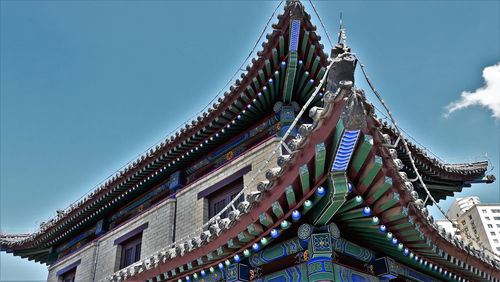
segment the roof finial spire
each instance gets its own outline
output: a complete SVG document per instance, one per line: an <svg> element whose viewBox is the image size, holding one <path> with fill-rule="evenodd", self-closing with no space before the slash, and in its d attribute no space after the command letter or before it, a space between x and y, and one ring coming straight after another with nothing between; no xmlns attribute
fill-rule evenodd
<svg viewBox="0 0 500 282"><path fill-rule="evenodd" d="M342 12L340 12L340 22L338 38L338 44L341 44L342 46L342 47L346 52L348 48L347 43L347 39L345 29L343 29L343 23L342 16ZM343 42L341 43L341 39Z"/></svg>
<svg viewBox="0 0 500 282"><path fill-rule="evenodd" d="M342 10L340 13L340 23L339 30L338 39L338 43L340 43L342 32L343 31L342 26Z"/></svg>
<svg viewBox="0 0 500 282"><path fill-rule="evenodd" d="M332 48L332 52L331 55L333 58L339 55L339 54L348 53L350 52L350 48L347 45L347 41L346 32L343 26L342 12L340 12L340 20L338 37L338 41L336 45Z"/></svg>

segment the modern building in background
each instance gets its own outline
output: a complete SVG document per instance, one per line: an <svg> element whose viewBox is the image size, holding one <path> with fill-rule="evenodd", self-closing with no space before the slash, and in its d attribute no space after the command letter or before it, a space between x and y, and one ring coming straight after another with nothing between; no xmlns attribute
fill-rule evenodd
<svg viewBox="0 0 500 282"><path fill-rule="evenodd" d="M425 151L401 137L397 130L376 116L372 105L354 82L357 60L340 35L338 43L331 49L325 49L308 14L299 0L288 0L261 49L234 85L205 112L112 177L102 185L68 208L57 211L57 217L41 224L38 231L26 234L0 234L0 246L3 251L49 265L49 281L296 281L380 281L394 279L398 281L500 281L500 262L471 245L442 231L426 209L428 193L438 201L451 196L474 183L493 183L496 177L486 174L488 161L463 164L445 164L427 155ZM413 164L420 173L428 192L417 182ZM485 212L495 221L496 208Z"/></svg>
<svg viewBox="0 0 500 282"><path fill-rule="evenodd" d="M493 252L496 257L500 260L500 203L496 204L480 204L479 197L457 198L448 210L447 215L458 225L460 232L452 226L451 222L444 220L435 220L438 224L448 231L454 231L455 236L460 236L465 243L473 245L477 249L482 250L487 253Z"/></svg>
<svg viewBox="0 0 500 282"><path fill-rule="evenodd" d="M451 219L456 219L458 218L475 205L479 204L480 202L479 197L475 196L470 196L472 197L459 198L455 199L455 200L450 207L447 213L445 214Z"/></svg>
<svg viewBox="0 0 500 282"><path fill-rule="evenodd" d="M455 238L455 236L459 236L460 234L458 230L454 225L455 224L456 226L456 220L448 221L450 220L444 219L438 219L434 221L436 222L436 224L443 228L446 232L447 233L452 234Z"/></svg>

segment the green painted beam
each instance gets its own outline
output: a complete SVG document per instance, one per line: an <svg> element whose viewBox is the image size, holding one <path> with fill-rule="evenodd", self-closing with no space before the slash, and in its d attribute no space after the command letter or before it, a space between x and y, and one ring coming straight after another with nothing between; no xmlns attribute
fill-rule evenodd
<svg viewBox="0 0 500 282"><path fill-rule="evenodd" d="M301 89L303 88L305 84L308 79L309 75L309 71L308 73L307 71L303 73L298 82L298 84L295 90L296 90L296 92L300 93ZM299 95L298 93L297 95Z"/></svg>
<svg viewBox="0 0 500 282"><path fill-rule="evenodd" d="M265 68L267 75L267 76L271 76L272 74L272 68L271 63L269 59L266 59L265 62ZM265 84L265 80L262 80L263 82L263 84ZM262 77L260 78L262 79Z"/></svg>
<svg viewBox="0 0 500 282"><path fill-rule="evenodd" d="M314 54L315 49L315 45L311 45L309 49L309 50L306 61L306 65L311 65L313 56Z"/></svg>
<svg viewBox="0 0 500 282"><path fill-rule="evenodd" d="M322 79L326 71L326 68L325 67L321 67L319 71L316 76L316 80L319 81Z"/></svg>
<svg viewBox="0 0 500 282"><path fill-rule="evenodd" d="M279 202L276 201L272 203L271 206L272 209L274 214L275 214L277 218L280 218L284 216L284 212Z"/></svg>
<svg viewBox="0 0 500 282"><path fill-rule="evenodd" d="M353 159L351 165L355 172L359 172L363 164L367 158L373 146L373 137L365 134L364 136L364 140L356 151Z"/></svg>
<svg viewBox="0 0 500 282"><path fill-rule="evenodd" d="M316 56L315 61L314 59L313 64L310 70L312 75L313 75L313 77L316 72L320 61L320 57L318 56Z"/></svg>
<svg viewBox="0 0 500 282"><path fill-rule="evenodd" d="M275 65L279 64L278 52L276 48L274 48L272 49L273 59L273 65Z"/></svg>
<svg viewBox="0 0 500 282"><path fill-rule="evenodd" d="M235 238L230 238L232 239L229 239L227 244L229 248L233 249L237 249L241 248L241 246L238 241L237 243Z"/></svg>
<svg viewBox="0 0 500 282"><path fill-rule="evenodd" d="M298 61L296 52L290 52L287 65L285 82L284 83L283 100L285 104L289 104L291 102L294 86L295 80L295 76L297 72L297 63Z"/></svg>
<svg viewBox="0 0 500 282"><path fill-rule="evenodd" d="M252 80L252 82L254 86L254 88L258 90L259 88L260 90L260 84L257 78L255 76Z"/></svg>
<svg viewBox="0 0 500 282"><path fill-rule="evenodd" d="M327 197L330 199L328 201L314 221L314 225L324 225L330 221L337 213L341 206L345 203L348 192L347 178L344 172L337 172L335 173L331 173L330 180L331 178L330 184L331 183L333 189L327 189L327 194L323 197Z"/></svg>
<svg viewBox="0 0 500 282"><path fill-rule="evenodd" d="M290 185L285 188L285 193L287 201L289 208L290 209L294 208L296 204L296 203L295 193L292 186Z"/></svg>
<svg viewBox="0 0 500 282"><path fill-rule="evenodd" d="M382 196L375 202L373 206L373 210L377 213L379 213L387 210L394 207L398 204L400 203L400 197L398 193L394 192Z"/></svg>
<svg viewBox="0 0 500 282"><path fill-rule="evenodd" d="M351 199L344 203L340 209L339 208L338 214L341 214L357 207L363 203L363 198L359 195Z"/></svg>
<svg viewBox="0 0 500 282"><path fill-rule="evenodd" d="M253 236L246 231L243 231L238 234L238 239L241 243L242 242L246 243L254 239L254 236Z"/></svg>
<svg viewBox="0 0 500 282"><path fill-rule="evenodd" d="M310 90L312 86L314 83L315 82L311 83L309 82L311 81L307 81L304 87L300 93L299 96L299 100L302 101L306 99L307 95L307 94Z"/></svg>
<svg viewBox="0 0 500 282"><path fill-rule="evenodd" d="M277 98L282 96L282 93L280 91L281 86L280 75L279 71L275 71L274 74L274 83L276 95L276 97L272 97L275 99L273 100L277 100Z"/></svg>
<svg viewBox="0 0 500 282"><path fill-rule="evenodd" d="M366 217L363 213L363 208L361 207L362 208L357 208L347 212L342 213L339 217L342 221L351 220L351 219L366 218Z"/></svg>
<svg viewBox="0 0 500 282"><path fill-rule="evenodd" d="M368 192L367 199L367 203L370 205L381 197L385 192L389 190L389 189L392 185L392 179L389 177L383 177L376 181Z"/></svg>
<svg viewBox="0 0 500 282"><path fill-rule="evenodd" d="M267 86L264 86L262 89L263 96L265 97L266 102L268 105L272 105L272 101L270 92Z"/></svg>
<svg viewBox="0 0 500 282"><path fill-rule="evenodd" d="M363 173L363 177L364 176L362 180L361 185L359 185L358 190L362 193L364 193L372 183L376 176L380 171L383 165L383 162L381 157L375 154L371 167L369 166L366 168L369 169L367 173Z"/></svg>
<svg viewBox="0 0 500 282"><path fill-rule="evenodd" d="M285 52L285 43L284 36L281 35L279 38L279 44L280 56L283 57L286 55Z"/></svg>
<svg viewBox="0 0 500 282"><path fill-rule="evenodd" d="M262 85L264 85L268 82L267 81L266 77L263 71L261 70L259 70L258 73L260 80Z"/></svg>
<svg viewBox="0 0 500 282"><path fill-rule="evenodd" d="M259 215L259 222L266 227L268 227L274 223L274 222L271 215L270 215L266 212L265 212Z"/></svg>
<svg viewBox="0 0 500 282"><path fill-rule="evenodd" d="M322 142L315 146L315 180L318 181L320 177L324 174L325 170L326 153L326 149L325 144Z"/></svg>
<svg viewBox="0 0 500 282"><path fill-rule="evenodd" d="M309 31L305 31L304 34L302 41L301 48L301 52L303 57L305 57L306 50L308 43L309 37L309 33L310 35Z"/></svg>
<svg viewBox="0 0 500 282"><path fill-rule="evenodd" d="M363 227L365 228L371 226L378 226L379 222L379 219L376 217L364 217L366 218L362 218L347 220L345 223L346 225L350 227Z"/></svg>
<svg viewBox="0 0 500 282"><path fill-rule="evenodd" d="M257 236L263 232L263 229L261 225L257 223L253 223L247 226L248 233L252 235Z"/></svg>
<svg viewBox="0 0 500 282"><path fill-rule="evenodd" d="M310 179L309 171L306 163L305 165L300 166L299 170L300 180L302 188L303 195L304 195L309 191L310 187Z"/></svg>

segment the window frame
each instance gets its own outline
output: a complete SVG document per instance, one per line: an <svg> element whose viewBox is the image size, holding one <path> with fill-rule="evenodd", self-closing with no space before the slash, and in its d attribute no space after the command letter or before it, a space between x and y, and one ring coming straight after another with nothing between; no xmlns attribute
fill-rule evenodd
<svg viewBox="0 0 500 282"><path fill-rule="evenodd" d="M76 267L68 271L61 275L62 282L75 282L76 272Z"/></svg>
<svg viewBox="0 0 500 282"><path fill-rule="evenodd" d="M243 183L243 177L241 177L228 184L224 187L220 189L215 193L213 193L207 197L209 206L208 217L210 219L223 209L232 201L233 197L237 195L243 188L244 184ZM244 199L244 195L241 195L240 198L234 204L235 208ZM227 211L223 213L222 217L228 217L228 211ZM220 208L216 206L219 202L224 201Z"/></svg>
<svg viewBox="0 0 500 282"><path fill-rule="evenodd" d="M57 281L68 281L68 277L70 282L74 282L76 278L76 271L79 264L80 266L81 260L82 259L79 259L71 264L56 272L56 277L58 277Z"/></svg>
<svg viewBox="0 0 500 282"><path fill-rule="evenodd" d="M122 269L140 260L141 251L142 247L142 232L140 232L140 233L129 239L125 241L120 244L121 248L120 267L119 269ZM128 250L132 251L131 252L130 256L131 260L130 261L126 261L126 255Z"/></svg>

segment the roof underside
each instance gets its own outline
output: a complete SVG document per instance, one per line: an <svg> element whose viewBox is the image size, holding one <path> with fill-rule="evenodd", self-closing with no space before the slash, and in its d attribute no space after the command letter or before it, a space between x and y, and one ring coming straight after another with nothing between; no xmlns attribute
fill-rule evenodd
<svg viewBox="0 0 500 282"><path fill-rule="evenodd" d="M283 225L283 221L293 222L289 219L293 211L298 210L307 217L302 223L313 223L319 227L333 221L340 226L342 236L355 239L357 243L375 249L379 256L387 255L417 270L439 279L453 280L454 275L471 280L481 280L491 276L499 278L500 262L495 261L441 230L424 206L423 199L414 193L414 187L404 171L399 158L389 149L394 143L383 135L380 124L369 110L365 111L365 125L361 131L350 129L351 114L358 114L349 110L350 102L325 96L324 107L310 110L313 124L301 126L300 135L289 144L293 152L280 158L278 162L279 167L271 168L265 173L269 182L261 182L259 193L250 195L245 202L239 204L238 211L232 211L228 218L215 221L208 231L202 231L199 235L179 240L172 248L159 251L146 259L107 277L111 280L122 279L134 280L183 278L196 272L216 265L248 250L263 238L272 241L270 235L271 229L278 229L281 236L294 237ZM320 198L314 194L320 185L326 189L326 196ZM314 206L311 210L304 204L309 199ZM366 110L371 107L362 97ZM351 91L343 97L354 97ZM431 264L442 270L430 268ZM348 189L348 183L352 184L353 189ZM371 211L366 215L366 206Z"/></svg>

